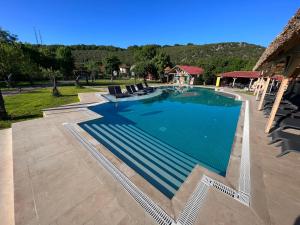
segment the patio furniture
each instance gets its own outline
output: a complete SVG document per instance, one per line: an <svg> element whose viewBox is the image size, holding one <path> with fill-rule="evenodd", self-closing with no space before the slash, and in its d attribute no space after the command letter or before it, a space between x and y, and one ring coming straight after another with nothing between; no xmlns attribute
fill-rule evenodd
<svg viewBox="0 0 300 225"><path fill-rule="evenodd" d="M276 113L276 117L288 116L289 115L296 111L295 109L285 109L279 108ZM272 109L267 109L269 110L265 110L264 113L264 114L266 117L269 116L270 113Z"/></svg>
<svg viewBox="0 0 300 225"><path fill-rule="evenodd" d="M145 80L144 83L147 89L154 91L156 88L148 86L147 82Z"/></svg>
<svg viewBox="0 0 300 225"><path fill-rule="evenodd" d="M280 122L280 126L279 124L281 130L287 129L290 128L300 130L300 119L298 118L289 117L284 119Z"/></svg>
<svg viewBox="0 0 300 225"><path fill-rule="evenodd" d="M126 89L129 94L134 95L143 95L144 93L133 92L131 86L130 85L126 85Z"/></svg>
<svg viewBox="0 0 300 225"><path fill-rule="evenodd" d="M270 136L272 139L269 143L269 144L273 144L279 141L288 140L296 142L296 141L300 141L300 135L295 134L282 131L283 130L277 130L273 132L272 132Z"/></svg>
<svg viewBox="0 0 300 225"><path fill-rule="evenodd" d="M280 157L291 152L295 152L299 153L300 151L300 140L297 141L285 140L282 142L281 149L281 153L276 156L276 157Z"/></svg>
<svg viewBox="0 0 300 225"><path fill-rule="evenodd" d="M140 83L136 84L136 85L139 91L145 91L149 93L154 91L154 89L149 87L147 88L148 87L144 88L142 84L143 83Z"/></svg>
<svg viewBox="0 0 300 225"><path fill-rule="evenodd" d="M122 93L121 88L120 86L115 86L115 91L118 96L125 97L130 97L131 95L127 93Z"/></svg>
<svg viewBox="0 0 300 225"><path fill-rule="evenodd" d="M147 94L147 92L143 91L137 91L134 85L130 85L131 88L134 93L138 93L142 95L145 94Z"/></svg>
<svg viewBox="0 0 300 225"><path fill-rule="evenodd" d="M120 86L108 86L108 88L109 94L115 96L116 98L129 97L129 95L127 94L122 93L121 90Z"/></svg>

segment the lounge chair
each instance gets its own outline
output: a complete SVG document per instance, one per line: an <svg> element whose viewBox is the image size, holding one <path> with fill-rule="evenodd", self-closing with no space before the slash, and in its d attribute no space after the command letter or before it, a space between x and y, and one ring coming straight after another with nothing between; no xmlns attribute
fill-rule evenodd
<svg viewBox="0 0 300 225"><path fill-rule="evenodd" d="M151 88L144 88L142 84L143 83L140 83L136 84L136 85L139 91L144 91L148 93L153 92L153 89Z"/></svg>
<svg viewBox="0 0 300 225"><path fill-rule="evenodd" d="M122 93L121 88L120 86L115 86L115 89L116 95L123 97L130 97L131 95L127 93Z"/></svg>
<svg viewBox="0 0 300 225"><path fill-rule="evenodd" d="M298 91L300 84L300 82L296 81L295 81L289 85L282 98L281 104L282 103L290 103L289 99L296 97L298 95L299 95ZM275 103L274 102L276 98L276 95L272 95L274 94L270 95L267 95L264 100L264 105L269 104ZM295 91L296 89L296 93Z"/></svg>
<svg viewBox="0 0 300 225"><path fill-rule="evenodd" d="M141 95L147 94L147 92L143 91L137 91L134 85L130 85L131 88L133 92Z"/></svg>
<svg viewBox="0 0 300 225"><path fill-rule="evenodd" d="M278 113L279 115L281 110L283 112L285 111L289 111L293 112L298 110L298 107L296 105L290 104L285 104L283 105L279 105L278 110L279 111ZM268 108L264 108L264 113L265 115L269 115L271 113L272 107L266 107Z"/></svg>
<svg viewBox="0 0 300 225"><path fill-rule="evenodd" d="M282 142L281 149L281 153L276 156L276 157L280 157L291 152L298 152L299 154L300 150L300 140L297 141L285 140Z"/></svg>
<svg viewBox="0 0 300 225"><path fill-rule="evenodd" d="M300 135L295 134L282 131L283 130L277 130L273 132L272 132L270 136L272 139L269 143L269 144L273 144L279 141L288 140L296 142L296 141L300 141Z"/></svg>
<svg viewBox="0 0 300 225"><path fill-rule="evenodd" d="M154 91L156 88L148 86L147 82L145 80L144 83L146 87L146 89L148 89Z"/></svg>
<svg viewBox="0 0 300 225"><path fill-rule="evenodd" d="M145 93L133 92L132 89L130 85L126 85L126 89L129 94L134 95L142 95Z"/></svg>
<svg viewBox="0 0 300 225"><path fill-rule="evenodd" d="M115 86L108 86L108 90L110 95L115 95L116 94L115 90Z"/></svg>
<svg viewBox="0 0 300 225"><path fill-rule="evenodd" d="M281 117L285 116L284 117L288 116L297 110L291 109L283 109L279 108L277 111L275 116L277 117ZM264 111L264 114L267 118L271 112L271 109L267 109L269 110Z"/></svg>
<svg viewBox="0 0 300 225"><path fill-rule="evenodd" d="M298 118L289 117L284 119L280 122L280 124L279 125L281 130L287 129L290 128L300 130L300 119Z"/></svg>
<svg viewBox="0 0 300 225"><path fill-rule="evenodd" d="M109 94L115 96L117 98L128 97L128 95L122 93L121 90L120 86L108 86L108 88Z"/></svg>

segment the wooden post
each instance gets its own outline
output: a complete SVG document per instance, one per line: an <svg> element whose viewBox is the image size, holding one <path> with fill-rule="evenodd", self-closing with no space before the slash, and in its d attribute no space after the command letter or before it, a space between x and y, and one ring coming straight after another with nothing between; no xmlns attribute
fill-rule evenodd
<svg viewBox="0 0 300 225"><path fill-rule="evenodd" d="M270 77L268 77L266 82L265 82L262 95L259 103L258 110L262 110L263 105L265 96L267 92L270 81Z"/></svg>
<svg viewBox="0 0 300 225"><path fill-rule="evenodd" d="M250 82L248 88L250 92L251 85L252 87L253 79L252 77L250 80Z"/></svg>
<svg viewBox="0 0 300 225"><path fill-rule="evenodd" d="M258 88L262 78L260 78L257 80L257 84L254 91L253 95L256 95L257 93Z"/></svg>
<svg viewBox="0 0 300 225"><path fill-rule="evenodd" d="M283 95L288 85L289 81L289 79L288 78L284 78L281 83L280 87L277 93L276 98L271 111L268 121L265 128L265 133L269 133L270 130L273 124L274 119L281 101Z"/></svg>
<svg viewBox="0 0 300 225"><path fill-rule="evenodd" d="M269 95L272 91L273 87L275 83L275 79L272 79L272 81L269 91Z"/></svg>
<svg viewBox="0 0 300 225"><path fill-rule="evenodd" d="M259 82L259 86L256 94L256 100L258 101L259 100L259 96L262 88L265 81L264 82L264 78L262 78L260 84Z"/></svg>
<svg viewBox="0 0 300 225"><path fill-rule="evenodd" d="M233 78L233 82L232 86L234 89L235 83L237 78Z"/></svg>

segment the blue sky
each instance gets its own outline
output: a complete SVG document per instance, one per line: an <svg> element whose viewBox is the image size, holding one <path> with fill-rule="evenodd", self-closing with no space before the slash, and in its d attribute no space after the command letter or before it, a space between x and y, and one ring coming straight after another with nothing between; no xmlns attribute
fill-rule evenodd
<svg viewBox="0 0 300 225"><path fill-rule="evenodd" d="M137 0L104 0L37 0L20 1L12 0L6 1L2 0L0 11L0 27L18 35L19 39L24 42L36 43L33 28L35 27L41 31L43 43L48 44L87 44L110 45L125 47L132 45L153 44L182 44L191 43L202 44L220 42L242 41L267 46L283 28L299 6L299 1L295 0L254 0L250 1L236 0L217 0L213 1L195 0L153 0L149 1Z"/></svg>

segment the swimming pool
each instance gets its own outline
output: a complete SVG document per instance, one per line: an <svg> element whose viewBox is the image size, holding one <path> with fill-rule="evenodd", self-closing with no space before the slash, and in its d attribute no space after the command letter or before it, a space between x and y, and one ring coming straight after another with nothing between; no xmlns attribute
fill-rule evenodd
<svg viewBox="0 0 300 225"><path fill-rule="evenodd" d="M112 103L106 103L91 107L91 110L103 116L102 118L81 123L79 125L114 154L148 181L169 198L171 199L197 163L223 176L225 176L241 107L241 102L231 98L223 96L211 89L193 88L184 91L170 90L165 90L162 95L153 98L135 101Z"/></svg>

